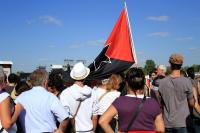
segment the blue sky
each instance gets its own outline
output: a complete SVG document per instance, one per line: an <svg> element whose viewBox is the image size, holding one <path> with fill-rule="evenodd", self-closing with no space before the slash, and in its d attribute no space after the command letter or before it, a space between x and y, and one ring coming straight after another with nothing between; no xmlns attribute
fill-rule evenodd
<svg viewBox="0 0 200 133"><path fill-rule="evenodd" d="M89 65L100 52L103 46L118 18L123 7L123 0L0 0L0 60L10 60L14 63L13 68L15 72L18 71L30 72L40 65L44 65L48 67L52 64L63 64L65 59L85 59ZM153 59L158 64L163 64L168 65L168 58L171 54L176 52L184 55L185 59L184 65L200 64L200 13L200 0L126 0L135 47L139 65L143 66L146 59Z"/></svg>

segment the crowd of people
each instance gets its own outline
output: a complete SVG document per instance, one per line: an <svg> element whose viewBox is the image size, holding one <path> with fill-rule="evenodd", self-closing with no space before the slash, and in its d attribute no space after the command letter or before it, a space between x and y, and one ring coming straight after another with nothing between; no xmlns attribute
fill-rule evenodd
<svg viewBox="0 0 200 133"><path fill-rule="evenodd" d="M0 133L200 133L200 77L195 77L194 70L191 66L185 73L181 71L184 59L182 55L178 54L172 54L169 58L171 73L166 76L166 66L160 65L149 74L150 79L147 80L144 73L141 68L134 67L129 69L124 76L117 74L113 74L102 80L95 80L95 86L86 85L85 81L90 73L90 69L81 62L75 64L70 73L70 76L74 81L73 85L66 87L62 79L62 75L58 73L49 73L43 69L37 69L31 73L28 81L21 81L18 75L14 74L10 74L7 78L0 66Z"/></svg>

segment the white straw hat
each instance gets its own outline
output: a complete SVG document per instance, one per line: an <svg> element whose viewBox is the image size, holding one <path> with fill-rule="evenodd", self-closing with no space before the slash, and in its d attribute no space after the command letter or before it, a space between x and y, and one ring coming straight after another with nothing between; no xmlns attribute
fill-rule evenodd
<svg viewBox="0 0 200 133"><path fill-rule="evenodd" d="M79 62L75 64L70 73L71 78L75 80L82 80L86 78L89 74L90 73L90 69L84 66L85 65L81 62Z"/></svg>

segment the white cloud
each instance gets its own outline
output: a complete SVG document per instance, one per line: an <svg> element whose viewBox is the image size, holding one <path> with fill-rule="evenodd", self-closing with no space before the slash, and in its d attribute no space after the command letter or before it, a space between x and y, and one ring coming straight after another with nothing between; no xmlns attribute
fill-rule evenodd
<svg viewBox="0 0 200 133"><path fill-rule="evenodd" d="M69 46L69 48L78 49L76 48L80 48L84 45L80 44L73 44Z"/></svg>
<svg viewBox="0 0 200 133"><path fill-rule="evenodd" d="M182 42L194 40L194 38L192 37L180 37L182 38L178 38L174 39L177 41L181 41Z"/></svg>
<svg viewBox="0 0 200 133"><path fill-rule="evenodd" d="M158 21L160 21L165 22L169 20L169 16L150 16L146 18L149 20Z"/></svg>
<svg viewBox="0 0 200 133"><path fill-rule="evenodd" d="M193 51L199 51L200 49L200 48L189 48L188 50L192 52Z"/></svg>
<svg viewBox="0 0 200 133"><path fill-rule="evenodd" d="M45 16L40 16L39 19L42 20L43 23L47 23L54 24L60 26L64 25L63 24L63 21L53 16L47 16L49 15Z"/></svg>
<svg viewBox="0 0 200 133"><path fill-rule="evenodd" d="M152 33L147 34L150 36L165 37L169 35L169 33L167 32L154 32Z"/></svg>
<svg viewBox="0 0 200 133"><path fill-rule="evenodd" d="M22 63L18 65L22 66L26 66L26 64Z"/></svg>
<svg viewBox="0 0 200 133"><path fill-rule="evenodd" d="M139 58L138 61L139 62L143 64L146 62L146 59L142 58Z"/></svg>
<svg viewBox="0 0 200 133"><path fill-rule="evenodd" d="M32 19L33 20L26 20L26 22L29 26L30 25L36 22L36 21Z"/></svg>
<svg viewBox="0 0 200 133"><path fill-rule="evenodd" d="M81 48L86 46L89 47L94 46L94 47L102 45L102 47L105 42L105 40L104 39L100 39L98 40L93 40L80 43L76 43L69 46L69 48Z"/></svg>
<svg viewBox="0 0 200 133"><path fill-rule="evenodd" d="M105 41L104 39L98 39L100 40L95 40L86 42L85 45L92 46L97 46L102 45L106 42Z"/></svg>
<svg viewBox="0 0 200 133"><path fill-rule="evenodd" d="M55 45L49 45L48 48L55 48L57 46Z"/></svg>
<svg viewBox="0 0 200 133"><path fill-rule="evenodd" d="M47 58L39 58L38 61L49 61L49 59Z"/></svg>
<svg viewBox="0 0 200 133"><path fill-rule="evenodd" d="M143 55L145 53L142 51L137 51L136 54L139 55Z"/></svg>

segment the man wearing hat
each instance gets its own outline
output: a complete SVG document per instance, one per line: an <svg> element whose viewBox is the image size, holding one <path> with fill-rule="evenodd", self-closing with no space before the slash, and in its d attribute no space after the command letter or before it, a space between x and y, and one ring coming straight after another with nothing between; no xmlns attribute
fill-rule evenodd
<svg viewBox="0 0 200 133"><path fill-rule="evenodd" d="M90 69L85 66L84 65L82 62L78 62L80 63L75 64L73 68L70 73L70 77L75 80L74 84L63 91L60 96L60 100L64 107L65 107L66 111L68 110L72 119L73 125L76 128L74 129L76 133L82 132L87 133L94 133L97 122L97 115L98 111L97 100L98 102L97 97L92 89L84 84L84 79L89 75L90 71Z"/></svg>
<svg viewBox="0 0 200 133"><path fill-rule="evenodd" d="M163 118L164 116L164 120L166 131L164 132L169 133L186 133L188 132L186 126L186 120L190 114L188 104L193 107L194 105L193 93L192 86L191 82L186 78L182 76L181 77L180 70L181 69L183 62L183 56L179 54L172 54L169 59L170 66L171 70L171 74L165 78L161 80L160 84L159 85L159 91L161 98L161 103L163 107L164 113Z"/></svg>

